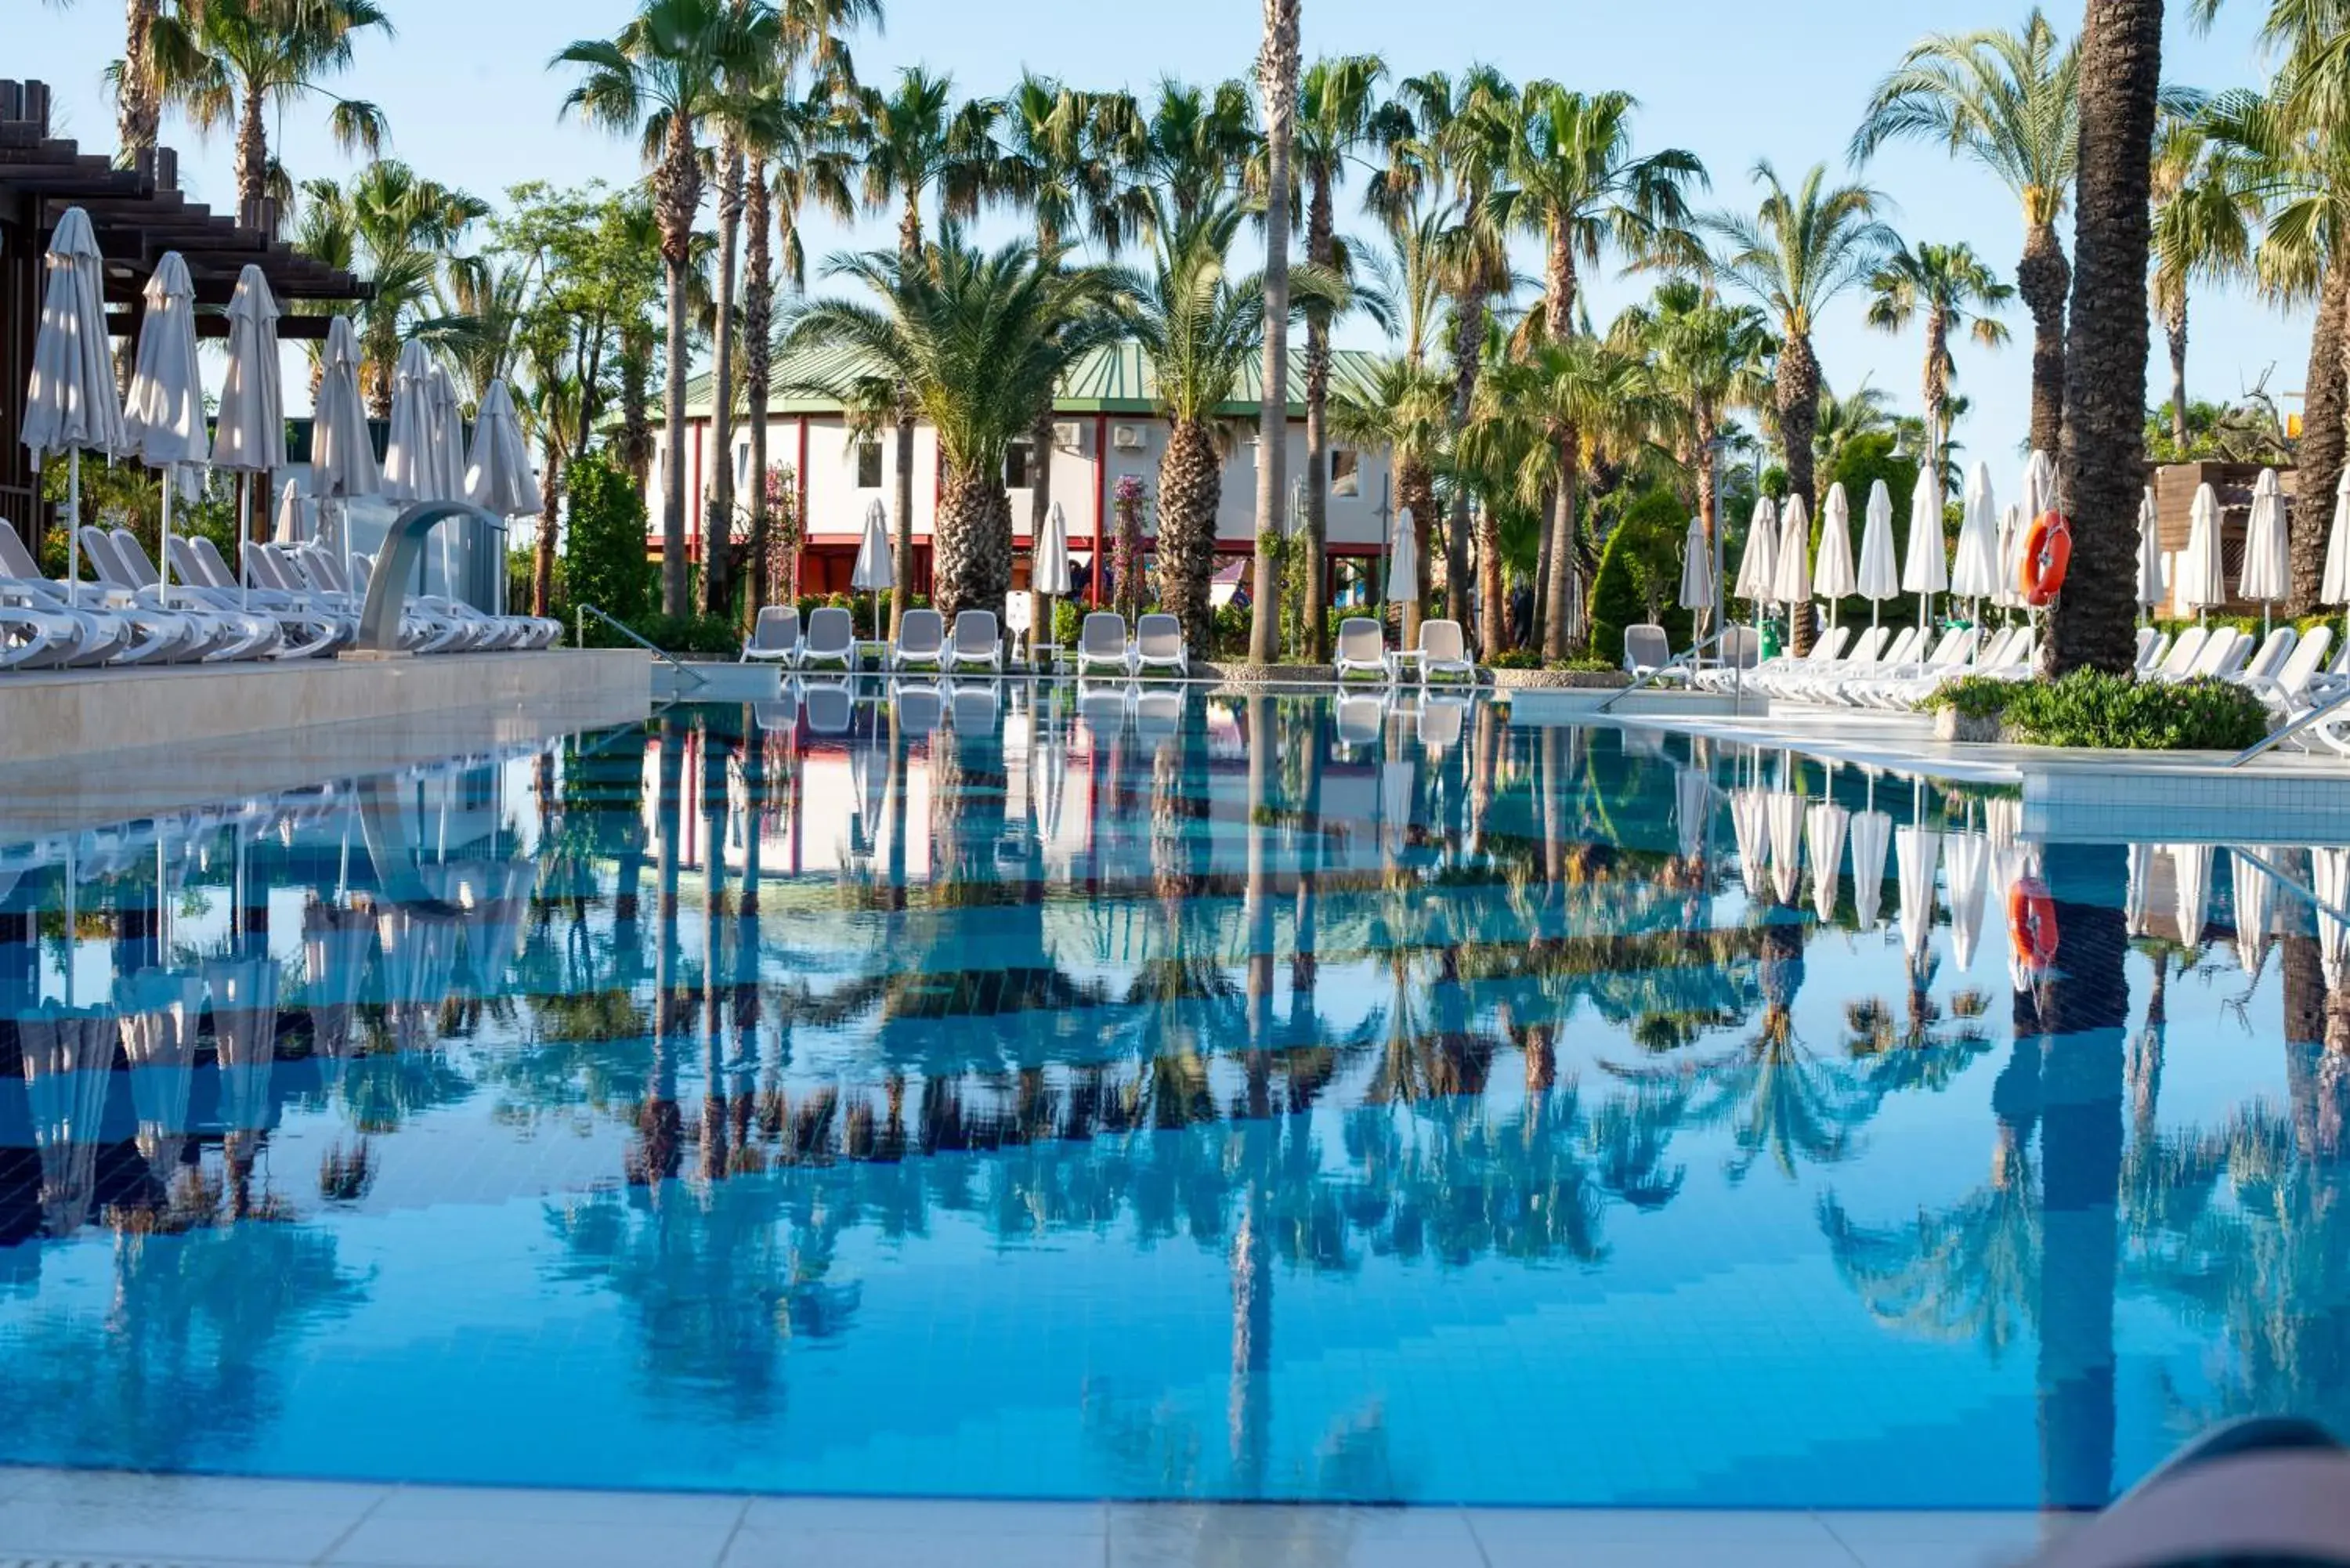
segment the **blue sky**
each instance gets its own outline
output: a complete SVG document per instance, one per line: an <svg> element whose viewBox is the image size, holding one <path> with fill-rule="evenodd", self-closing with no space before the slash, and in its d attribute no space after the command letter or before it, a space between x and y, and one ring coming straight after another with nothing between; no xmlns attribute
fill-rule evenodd
<svg viewBox="0 0 2350 1568"><path fill-rule="evenodd" d="M1810 0L1781 9L1697 0L1673 5L1572 0L1304 0L1306 54L1376 49L1401 74L1486 59L1517 80L1545 75L1581 88L1624 88L1639 97L1638 145L1696 151L1714 175L1709 205L1752 207L1751 165L1767 157L1789 178L1823 158L1838 165L1871 85L1926 30L2021 24L2022 5ZM390 119L394 152L429 174L490 195L523 180L629 179L638 171L630 144L557 118L567 79L544 65L570 38L612 32L630 10L626 0L384 0L399 36L365 44L344 90L380 102ZM1252 0L1191 0L1170 5L1107 5L1089 0L891 0L888 31L858 41L858 68L870 78L918 61L951 72L965 92L998 91L1025 66L1077 83L1144 88L1163 73L1201 79L1245 73L1253 59L1260 12ZM1910 240L1967 241L2011 277L2022 234L2012 201L1985 174L1930 149L1900 148L1877 158L1866 177L1891 199L1893 223ZM99 73L120 49L120 5L83 0L64 12L6 0L14 16L8 70L52 83L62 130L95 149L112 145L114 114ZM2308 313L2281 313L2246 295L2204 291L2194 302L2189 378L2194 396L2231 398L2271 368L2271 390L2298 394L2304 378ZM1976 402L1957 437L2004 472L2026 427L2029 317L2016 306L2007 315L2018 343L2000 351L1961 348L1959 384ZM1833 305L1816 341L1831 385L1846 391L1866 376L1914 408L1921 343L1867 330L1857 296ZM2252 34L2264 5L2236 0L2208 36L2188 26L2174 4L2165 60L2170 79L2210 89L2255 82L2261 68ZM166 126L192 192L224 208L234 200L227 137L204 141L176 119ZM281 154L298 177L346 170L316 108L295 107L276 132ZM1602 320L1647 287L1616 276L1612 262L1587 286L1592 314ZM811 224L812 257L853 243L886 243L884 219L856 234ZM2057 0L2050 14L2060 29L2078 26L2078 0ZM2157 389L2167 384L2157 336Z"/></svg>

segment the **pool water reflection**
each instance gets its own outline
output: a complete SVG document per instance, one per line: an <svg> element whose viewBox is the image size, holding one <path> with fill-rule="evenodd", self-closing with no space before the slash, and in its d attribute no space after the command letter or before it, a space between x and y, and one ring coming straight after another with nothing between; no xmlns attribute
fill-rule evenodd
<svg viewBox="0 0 2350 1568"><path fill-rule="evenodd" d="M0 850L0 1460L374 1479L902 1494L1771 1506L2085 1506L2105 1500L2207 1421L2248 1409L2350 1417L2348 851L2328 846L2033 844L2013 799L1628 731L1521 726L1487 704L868 685L754 707L674 708L645 725Z"/></svg>

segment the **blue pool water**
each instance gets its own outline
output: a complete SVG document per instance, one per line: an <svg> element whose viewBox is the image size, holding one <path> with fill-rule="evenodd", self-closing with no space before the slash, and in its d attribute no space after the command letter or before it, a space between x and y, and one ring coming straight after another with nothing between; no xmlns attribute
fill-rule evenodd
<svg viewBox="0 0 2350 1568"><path fill-rule="evenodd" d="M757 707L674 708L650 723L0 849L0 1461L315 1477L974 1497L1292 1499L1691 1506L2085 1506L2106 1500L2199 1427L2239 1411L2299 1411L2350 1426L2350 854L2318 847L2037 843L2013 799L1638 732L1513 725L1493 707L1052 691L935 695L871 688ZM2046 888L2057 949L2039 964L2010 940L2010 891Z"/></svg>

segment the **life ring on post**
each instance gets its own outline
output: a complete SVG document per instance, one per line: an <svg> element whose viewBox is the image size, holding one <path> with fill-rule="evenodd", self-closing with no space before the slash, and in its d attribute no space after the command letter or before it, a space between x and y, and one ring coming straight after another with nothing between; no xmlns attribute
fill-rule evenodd
<svg viewBox="0 0 2350 1568"><path fill-rule="evenodd" d="M2024 876L2015 882L2009 892L2008 908L2011 941L2016 957L2040 971L2053 965L2060 946L2060 933L2053 898L2045 883L2037 876Z"/></svg>
<svg viewBox="0 0 2350 1568"><path fill-rule="evenodd" d="M2019 568L2019 587L2028 606L2034 608L2046 608L2061 591L2069 566L2071 541L2069 525L2061 514L2052 509L2035 518L2027 534Z"/></svg>

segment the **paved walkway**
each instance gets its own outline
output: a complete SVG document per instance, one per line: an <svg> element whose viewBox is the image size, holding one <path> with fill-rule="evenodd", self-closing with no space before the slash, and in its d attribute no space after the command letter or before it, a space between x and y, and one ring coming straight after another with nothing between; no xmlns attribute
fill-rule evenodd
<svg viewBox="0 0 2350 1568"><path fill-rule="evenodd" d="M72 1563L87 1568L284 1568L296 1564L349 1564L385 1568L1538 1568L1564 1564L1663 1568L1982 1568L2018 1562L2040 1543L2046 1522L2034 1513L1770 1513L951 1502L655 1493L521 1491L0 1469L0 1565Z"/></svg>

